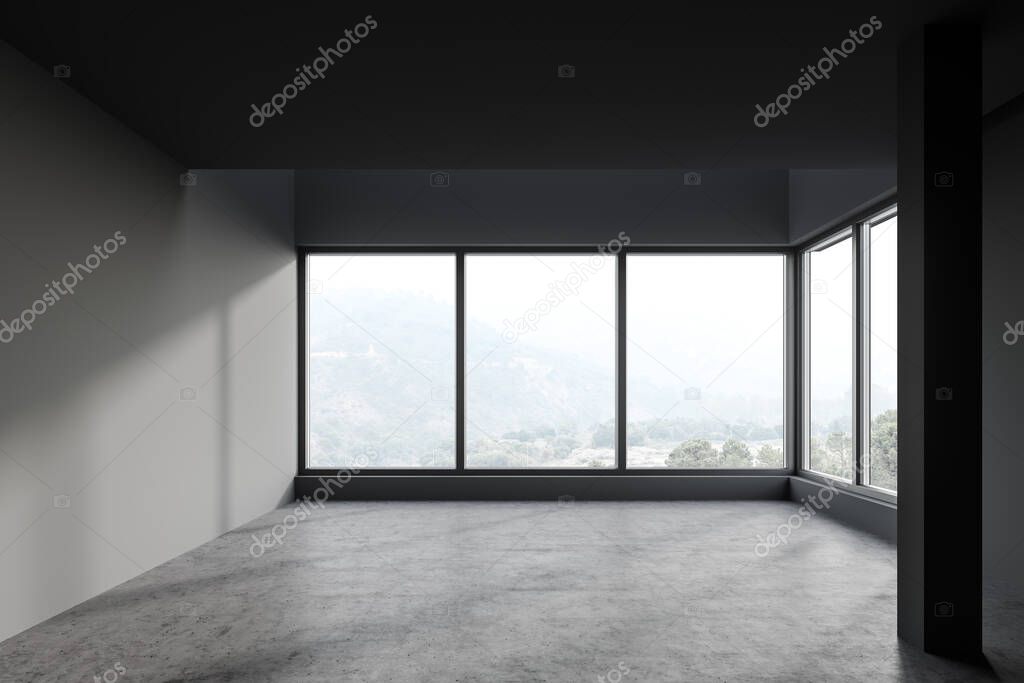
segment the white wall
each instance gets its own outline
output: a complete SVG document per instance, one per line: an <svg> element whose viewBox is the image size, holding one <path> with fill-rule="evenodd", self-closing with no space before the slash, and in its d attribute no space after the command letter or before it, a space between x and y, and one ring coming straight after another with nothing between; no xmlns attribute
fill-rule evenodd
<svg viewBox="0 0 1024 683"><path fill-rule="evenodd" d="M179 186L180 166L46 72L0 42L0 316L10 322L67 271L67 261L80 263L102 242L120 230L127 242L36 320L34 326L0 347L0 641L272 509L290 496L296 458L296 281L289 171L199 172L196 187ZM55 507L54 495L70 495L70 508ZM196 388L196 400L179 400L184 387Z"/></svg>

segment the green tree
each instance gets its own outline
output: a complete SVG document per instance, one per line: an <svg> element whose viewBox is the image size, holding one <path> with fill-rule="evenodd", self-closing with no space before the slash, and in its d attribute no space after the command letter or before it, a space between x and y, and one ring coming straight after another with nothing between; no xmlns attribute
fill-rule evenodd
<svg viewBox="0 0 1024 683"><path fill-rule="evenodd" d="M833 431L828 436L822 449L819 445L817 452L812 449L812 469L839 477L850 478L851 474L853 452L852 448L852 438L849 434Z"/></svg>
<svg viewBox="0 0 1024 683"><path fill-rule="evenodd" d="M725 468L744 468L749 467L753 464L751 454L749 448L746 443L733 438L730 438L723 443L721 461L719 466Z"/></svg>
<svg viewBox="0 0 1024 683"><path fill-rule="evenodd" d="M820 470L819 466L824 457L824 450L820 441L820 440L812 436L810 439L809 452L810 469Z"/></svg>
<svg viewBox="0 0 1024 683"><path fill-rule="evenodd" d="M897 413L896 409L890 409L878 415L871 423L870 483L873 485L895 490L897 486Z"/></svg>
<svg viewBox="0 0 1024 683"><path fill-rule="evenodd" d="M783 467L783 455L781 449L775 447L769 444L763 444L760 448L757 455L758 465L764 467Z"/></svg>
<svg viewBox="0 0 1024 683"><path fill-rule="evenodd" d="M715 465L718 459L718 453L707 439L691 439L675 447L666 460L666 466L680 468L704 468Z"/></svg>
<svg viewBox="0 0 1024 683"><path fill-rule="evenodd" d="M845 457L852 454L852 437L847 434L839 432L834 432L829 434L826 443L826 449L841 457Z"/></svg>

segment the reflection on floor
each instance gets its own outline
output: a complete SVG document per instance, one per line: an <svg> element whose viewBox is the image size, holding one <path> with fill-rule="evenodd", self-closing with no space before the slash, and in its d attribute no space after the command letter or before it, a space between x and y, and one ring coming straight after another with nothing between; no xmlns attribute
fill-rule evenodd
<svg viewBox="0 0 1024 683"><path fill-rule="evenodd" d="M118 680L361 681L718 681L1014 680L1023 677L1022 603L990 599L989 657L994 673L924 655L899 642L895 635L895 548L819 515L794 528L785 545L757 547L758 540L786 524L796 505L785 502L563 503L335 503L313 508L303 520L278 510L0 644L0 679L14 681ZM253 537L274 531L278 538L263 548Z"/></svg>

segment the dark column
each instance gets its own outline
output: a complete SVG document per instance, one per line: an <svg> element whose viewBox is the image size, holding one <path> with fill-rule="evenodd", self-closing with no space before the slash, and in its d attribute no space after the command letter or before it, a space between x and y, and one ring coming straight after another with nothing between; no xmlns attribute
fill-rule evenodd
<svg viewBox="0 0 1024 683"><path fill-rule="evenodd" d="M898 630L901 637L934 654L968 658L981 653L981 55L978 28L965 25L929 25L901 46L900 63L899 166L899 391Z"/></svg>

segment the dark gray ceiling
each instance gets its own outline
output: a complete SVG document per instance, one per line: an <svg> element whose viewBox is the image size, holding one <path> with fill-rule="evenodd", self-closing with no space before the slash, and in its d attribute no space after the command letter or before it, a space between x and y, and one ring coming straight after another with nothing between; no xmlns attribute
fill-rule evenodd
<svg viewBox="0 0 1024 683"><path fill-rule="evenodd" d="M923 21L954 16L977 16L996 37L1005 22L953 0L923 3L810 2L684 3L673 12L625 4L609 10L501 10L477 3L471 10L431 2L416 10L368 4L317 4L147 3L64 9L47 3L4 10L4 39L47 69L60 62L72 66L69 84L188 167L205 168L877 168L895 166L896 50L900 37ZM753 126L754 104L766 104L800 76L800 68L821 58L823 47L834 47L874 14L884 26L767 128ZM369 13L379 22L378 28L260 129L249 125L250 105L267 101L318 55L318 47L332 44ZM1021 91L1018 74L985 87L990 108ZM575 65L575 79L557 78L556 69L562 63ZM992 49L1011 54L1005 40Z"/></svg>

